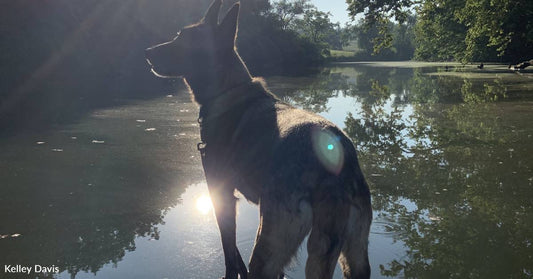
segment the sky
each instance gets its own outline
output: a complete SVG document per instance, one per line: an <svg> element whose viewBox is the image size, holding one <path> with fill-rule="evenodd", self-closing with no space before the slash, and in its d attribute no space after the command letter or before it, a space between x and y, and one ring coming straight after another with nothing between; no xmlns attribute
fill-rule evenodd
<svg viewBox="0 0 533 279"><path fill-rule="evenodd" d="M328 11L332 14L331 21L334 22L340 22L341 26L344 26L346 22L349 22L350 20L347 9L348 5L344 0L311 0L310 2L314 4L320 11L328 12Z"/></svg>

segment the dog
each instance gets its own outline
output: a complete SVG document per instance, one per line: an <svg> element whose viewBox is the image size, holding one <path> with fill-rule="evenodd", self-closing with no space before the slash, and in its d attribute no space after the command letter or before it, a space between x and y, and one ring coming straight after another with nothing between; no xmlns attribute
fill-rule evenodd
<svg viewBox="0 0 533 279"><path fill-rule="evenodd" d="M309 234L307 249L308 257L305 269L306 278L331 278L338 260L345 278L369 278L368 239L372 216L370 192L358 162L355 147L346 134L333 124L319 116L284 103L269 91L262 80L252 77L235 48L239 3L234 4L219 25L218 16L222 0L214 0L204 17L196 24L185 27L170 41L146 49L146 58L154 75L167 78L184 78L194 100L200 107L199 118L202 142L198 146L221 237L226 267L225 278L277 279L284 277L284 269L290 262L305 237ZM236 246L236 203L235 190L239 191L247 200L260 206L260 222L248 270Z"/></svg>

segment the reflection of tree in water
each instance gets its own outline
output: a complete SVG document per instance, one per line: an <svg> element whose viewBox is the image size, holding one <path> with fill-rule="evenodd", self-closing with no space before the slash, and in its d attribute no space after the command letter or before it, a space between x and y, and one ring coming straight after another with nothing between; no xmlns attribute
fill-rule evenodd
<svg viewBox="0 0 533 279"><path fill-rule="evenodd" d="M339 93L348 90L350 85L347 81L347 76L340 73L332 73L331 70L326 68L322 71L309 77L282 78L284 79L283 86L275 85L269 88L285 101L289 103L307 110L317 113L328 111L327 103L330 98L337 97ZM290 82L286 83L288 79Z"/></svg>
<svg viewBox="0 0 533 279"><path fill-rule="evenodd" d="M525 119L533 117L530 110L515 111L502 101L512 94L504 80L484 81L425 75L419 70L414 70L414 74L406 81L404 77L397 79L392 73L368 78L371 74L363 73L348 93L361 101L363 109L358 117L350 113L345 120L346 131L357 143L364 169L373 187L373 203L381 218L389 221L388 229L395 232L394 238L403 242L408 249L406 256L380 267L382 275L394 277L402 274L408 278L531 278L533 270L533 210L531 179L533 163L531 141L532 130Z"/></svg>
<svg viewBox="0 0 533 279"><path fill-rule="evenodd" d="M0 263L28 266L38 265L59 267L60 271L68 271L73 277L81 271L95 273L108 263L117 265L128 251L136 250L135 240L139 237L159 238L158 225L163 224L163 219L168 209L175 206L186 186L201 179L202 174L197 159L191 159L195 138L183 138L178 145L172 135L176 120L166 118L164 122L152 121L150 125L155 125L162 130L147 132L135 122L135 118L125 121L118 116L118 120L104 118L78 130L57 131L48 135L38 135L47 139L41 147L32 142L21 144L2 141L0 146L3 152L0 162L0 176L3 184L0 190L1 218L0 233L20 233L21 237L0 239ZM62 146L62 152L50 152L51 144ZM90 143L95 137L106 140L103 144ZM53 278L52 274L47 275L35 273L37 278ZM192 126L192 120L183 126ZM77 139L70 139L73 134Z"/></svg>

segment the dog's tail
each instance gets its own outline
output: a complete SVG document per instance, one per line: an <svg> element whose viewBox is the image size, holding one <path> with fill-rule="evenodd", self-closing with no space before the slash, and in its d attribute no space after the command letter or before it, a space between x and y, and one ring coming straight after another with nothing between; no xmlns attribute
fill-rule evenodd
<svg viewBox="0 0 533 279"><path fill-rule="evenodd" d="M308 249L309 257L306 266L306 278L331 278L338 258L341 265L345 278L353 279L370 278L370 268L368 258L368 239L372 217L370 194L367 184L360 169L354 147L350 141L342 142L345 149L345 157L343 171L337 176L331 176L322 182L313 194L312 200L313 218L312 230L308 242Z"/></svg>

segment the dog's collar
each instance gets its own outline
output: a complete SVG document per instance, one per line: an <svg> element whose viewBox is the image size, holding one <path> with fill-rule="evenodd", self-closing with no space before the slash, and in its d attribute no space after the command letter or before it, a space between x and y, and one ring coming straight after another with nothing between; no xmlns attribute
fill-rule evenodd
<svg viewBox="0 0 533 279"><path fill-rule="evenodd" d="M254 94L250 94L254 90L246 90L246 88L253 87L259 87L264 88L260 82L252 80L232 87L221 92L218 96L207 103L200 106L200 110L198 120L201 130L200 132L201 136L201 141L197 146L203 157L205 153L206 139L205 131L207 127L212 120L217 118L239 107L252 102L261 97L261 95Z"/></svg>

